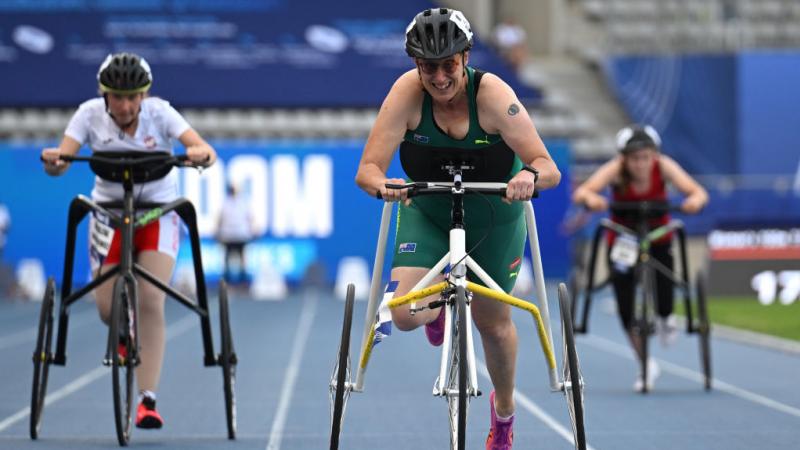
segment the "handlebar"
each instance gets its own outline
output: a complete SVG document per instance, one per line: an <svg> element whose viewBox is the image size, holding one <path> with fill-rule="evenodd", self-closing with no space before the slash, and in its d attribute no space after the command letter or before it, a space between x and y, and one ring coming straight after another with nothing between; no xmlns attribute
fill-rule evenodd
<svg viewBox="0 0 800 450"><path fill-rule="evenodd" d="M650 218L660 216L672 212L681 212L681 205L677 204L672 204L665 201L617 201L609 204L609 211L616 215L631 216L638 218Z"/></svg>
<svg viewBox="0 0 800 450"><path fill-rule="evenodd" d="M66 162L97 162L109 165L135 167L147 164L159 163L160 162L166 165L193 167L198 167L210 160L210 156L202 163L191 162L186 154L175 155L164 153L159 153L151 155L139 157L127 156L109 156L93 155L89 156L67 155L59 155L59 159ZM45 162L44 158L40 157L41 162Z"/></svg>
<svg viewBox="0 0 800 450"><path fill-rule="evenodd" d="M178 155L173 155L167 152L115 151L96 152L89 156L65 155L59 155L58 159L67 162L87 162L94 173L104 180L115 182L126 182L140 183L163 178L175 167L192 167L202 171L209 159L201 163L190 161L188 155L184 154ZM44 158L40 157L45 163Z"/></svg>
<svg viewBox="0 0 800 450"><path fill-rule="evenodd" d="M384 186L389 189L406 189L408 199L416 196L431 195L454 194L457 189L454 183L433 182L413 182L404 184L394 184L388 183ZM460 185L463 194L480 194L487 195L506 196L507 183L487 182L462 182ZM383 200L382 195L379 190L376 194L376 199ZM534 190L533 198L538 197L538 190Z"/></svg>

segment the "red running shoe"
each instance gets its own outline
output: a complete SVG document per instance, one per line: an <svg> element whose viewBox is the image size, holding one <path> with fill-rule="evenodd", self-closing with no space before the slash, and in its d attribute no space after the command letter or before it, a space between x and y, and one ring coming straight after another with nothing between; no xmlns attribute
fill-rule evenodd
<svg viewBox="0 0 800 450"><path fill-rule="evenodd" d="M163 425L163 420L159 413L156 410L155 400L145 396L139 404L137 411L136 424L137 428L148 429L160 429Z"/></svg>
<svg viewBox="0 0 800 450"><path fill-rule="evenodd" d="M439 314L435 320L425 325L425 333L427 338L431 345L436 346L442 346L444 336L445 314L445 307L441 306Z"/></svg>
<svg viewBox="0 0 800 450"><path fill-rule="evenodd" d="M511 450L513 439L513 426L514 418L513 414L507 421L498 421L495 409L495 391L493 390L490 395L491 426L486 443L486 450Z"/></svg>
<svg viewBox="0 0 800 450"><path fill-rule="evenodd" d="M128 357L127 347L123 342L119 342L118 344L117 353L118 351L119 360L121 365L125 365L126 363L127 355Z"/></svg>

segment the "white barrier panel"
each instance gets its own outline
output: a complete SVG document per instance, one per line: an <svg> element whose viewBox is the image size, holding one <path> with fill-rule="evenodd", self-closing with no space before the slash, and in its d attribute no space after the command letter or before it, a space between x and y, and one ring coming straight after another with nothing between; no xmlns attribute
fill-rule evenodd
<svg viewBox="0 0 800 450"><path fill-rule="evenodd" d="M521 298L528 298L534 293L534 282L530 259L524 258L517 276L517 280L513 289L512 290L512 295Z"/></svg>
<svg viewBox="0 0 800 450"><path fill-rule="evenodd" d="M367 261L363 257L348 256L341 259L338 265L334 290L336 297L340 300L344 300L346 296L347 286L350 282L355 285L355 300L366 300L368 296L370 284L370 275Z"/></svg>
<svg viewBox="0 0 800 450"><path fill-rule="evenodd" d="M288 289L284 275L274 266L269 264L265 264L260 266L250 287L250 295L253 300L262 301L279 301L285 299L288 294Z"/></svg>
<svg viewBox="0 0 800 450"><path fill-rule="evenodd" d="M46 280L44 268L42 263L39 259L31 258L27 258L19 261L16 271L17 284L20 288L20 293L26 298L35 301L42 301L46 286Z"/></svg>

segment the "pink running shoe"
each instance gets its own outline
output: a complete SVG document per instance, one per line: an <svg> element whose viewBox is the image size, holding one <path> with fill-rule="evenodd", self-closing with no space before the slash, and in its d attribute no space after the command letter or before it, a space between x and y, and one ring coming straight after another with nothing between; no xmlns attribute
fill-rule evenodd
<svg viewBox="0 0 800 450"><path fill-rule="evenodd" d="M511 450L513 439L513 426L514 418L513 414L507 421L498 421L495 410L495 391L493 390L490 395L491 426L486 443L486 450Z"/></svg>
<svg viewBox="0 0 800 450"><path fill-rule="evenodd" d="M425 325L425 333L427 338L431 345L436 346L442 346L444 336L445 314L444 306L440 307L440 312L437 318L433 321Z"/></svg>

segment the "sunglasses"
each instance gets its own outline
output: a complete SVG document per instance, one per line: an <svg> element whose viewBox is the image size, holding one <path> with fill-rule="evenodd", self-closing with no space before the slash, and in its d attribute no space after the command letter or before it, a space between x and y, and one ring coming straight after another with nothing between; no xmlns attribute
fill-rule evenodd
<svg viewBox="0 0 800 450"><path fill-rule="evenodd" d="M435 62L427 60L422 60L418 59L417 62L418 66L422 72L428 75L433 75L437 73L440 67L442 68L446 75L451 75L455 74L459 67L457 60L453 59L447 60L443 62Z"/></svg>

